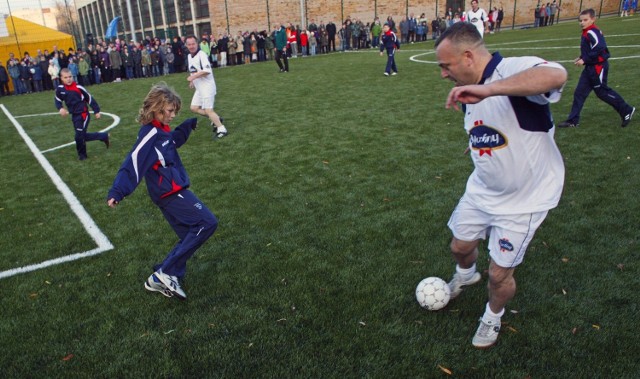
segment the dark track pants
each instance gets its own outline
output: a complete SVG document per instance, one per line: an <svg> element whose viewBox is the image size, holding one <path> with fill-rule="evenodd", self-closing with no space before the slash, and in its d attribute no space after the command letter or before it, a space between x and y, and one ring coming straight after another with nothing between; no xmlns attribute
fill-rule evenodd
<svg viewBox="0 0 640 379"><path fill-rule="evenodd" d="M571 112L567 120L577 124L580 118L580 114L585 102L591 91L594 91L597 97L615 109L621 117L631 112L632 108L619 94L607 85L608 69L608 61L601 64L593 66L585 66L580 78L577 86L574 92L574 97Z"/></svg>
<svg viewBox="0 0 640 379"><path fill-rule="evenodd" d="M218 221L215 215L189 190L184 190L163 200L159 207L164 216L179 238L178 242L168 254L160 266L163 272L169 275L180 277L184 277L186 272L186 263L201 245L205 243L214 233L217 228Z"/></svg>
<svg viewBox="0 0 640 379"><path fill-rule="evenodd" d="M89 126L90 116L88 112L72 115L72 120L75 131L75 139L76 147L79 158L83 159L87 157L86 144L87 141L92 141L96 140L105 141L109 138L107 132L97 132L91 133L87 132L88 124Z"/></svg>

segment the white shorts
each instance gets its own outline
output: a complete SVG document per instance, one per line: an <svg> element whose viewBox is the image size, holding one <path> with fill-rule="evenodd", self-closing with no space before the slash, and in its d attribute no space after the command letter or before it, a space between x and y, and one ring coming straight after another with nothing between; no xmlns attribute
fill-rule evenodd
<svg viewBox="0 0 640 379"><path fill-rule="evenodd" d="M455 238L467 242L475 241L480 239L485 240L488 233L489 237L488 247L492 260L501 267L510 268L518 266L523 260L526 250L536 231L547 215L549 211L510 215L492 215L478 209L467 201L463 197L452 214L448 224Z"/></svg>
<svg viewBox="0 0 640 379"><path fill-rule="evenodd" d="M203 97L200 92L201 91L196 90L192 99L191 106L194 107L194 106L199 107L202 109L213 109L214 107L215 97L215 93L208 96L207 97Z"/></svg>

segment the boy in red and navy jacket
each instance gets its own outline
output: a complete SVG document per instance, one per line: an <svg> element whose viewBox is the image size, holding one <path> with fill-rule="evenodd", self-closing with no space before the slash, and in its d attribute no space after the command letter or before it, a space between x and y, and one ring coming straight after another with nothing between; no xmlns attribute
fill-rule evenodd
<svg viewBox="0 0 640 379"><path fill-rule="evenodd" d="M397 38L396 34L392 31L388 23L383 24L380 47L380 55L382 56L385 49L386 49L388 57L386 68L384 74L386 76L393 75L397 75L397 69L394 56L395 56L395 51L400 48L400 43Z"/></svg>
<svg viewBox="0 0 640 379"><path fill-rule="evenodd" d="M190 180L177 151L188 139L192 130L196 129L196 118L188 119L173 130L168 125L180 109L181 100L177 93L163 82L154 85L144 101L139 113L138 120L141 125L136 142L118 172L112 187L109 191L107 204L113 208L134 191L144 177L151 201L159 207L165 218L180 239L166 257L163 262L154 266L154 271L143 285L147 290L160 293L168 297L175 297L182 300L186 299L186 295L180 284L181 278L185 277L187 260L195 253L197 249L211 237L217 228L218 222L214 214L189 190Z"/></svg>
<svg viewBox="0 0 640 379"><path fill-rule="evenodd" d="M607 80L609 68L608 59L610 55L603 33L595 24L595 10L587 9L580 13L579 22L582 29L581 46L581 55L574 60L574 64L584 68L574 93L573 105L567 120L559 124L558 127L577 127L579 123L581 110L589 94L594 91L597 97L615 109L621 117L621 127L626 127L630 122L635 111L635 107L630 106L619 94L607 85Z"/></svg>
<svg viewBox="0 0 640 379"><path fill-rule="evenodd" d="M87 132L90 119L88 108L89 105L93 110L97 119L100 119L100 108L98 104L85 88L74 83L71 71L65 68L60 71L61 84L55 89L55 105L62 117L72 114L72 120L75 131L75 142L79 160L83 160L87 159L86 144L87 141L99 140L105 143L108 149L110 145L109 136L106 132L90 133ZM67 109L63 108L63 103L66 104Z"/></svg>

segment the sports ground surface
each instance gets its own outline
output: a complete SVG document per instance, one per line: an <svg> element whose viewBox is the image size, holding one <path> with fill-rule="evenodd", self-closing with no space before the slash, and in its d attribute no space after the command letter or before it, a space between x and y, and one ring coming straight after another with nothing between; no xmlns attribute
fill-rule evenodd
<svg viewBox="0 0 640 379"><path fill-rule="evenodd" d="M640 233L638 229L640 174L640 117L623 130L615 112L591 95L584 109L580 127L555 132L568 171L561 205L550 212L517 273L518 293L508 307L498 345L487 351L478 351L469 344L486 301L484 283L470 288L440 312L427 312L418 306L413 295L416 284L426 276L450 277L454 266L447 249L450 236L446 223L472 169L460 114L443 108L450 83L440 79L431 41L403 46L397 58L400 75L383 77L385 58L370 50L290 60L291 73L279 75L273 62L217 70L216 108L225 118L230 136L214 143L205 119L180 152L192 180L192 189L221 220L218 231L191 260L185 286L189 300L182 302L144 291L142 282L177 239L141 186L115 210L106 207L106 194L121 162L135 140L138 131L134 119L142 99L157 78L88 87L102 107L104 118L91 120L91 130L110 129L112 148L96 143L88 144L89 160L79 163L76 158L70 119L57 116L51 92L0 99L0 286L0 332L2 377L485 377L601 377L636 378L640 372L637 350ZM504 55L536 55L565 64L570 76L561 101L551 107L557 123L567 116L580 69L570 64L578 53L580 31L576 21L546 28L510 31L487 36L488 46ZM609 18L600 22L612 54L609 84L633 105L639 106L640 16L623 19ZM174 124L189 117L190 92L183 73L162 78L181 93L185 105Z"/></svg>

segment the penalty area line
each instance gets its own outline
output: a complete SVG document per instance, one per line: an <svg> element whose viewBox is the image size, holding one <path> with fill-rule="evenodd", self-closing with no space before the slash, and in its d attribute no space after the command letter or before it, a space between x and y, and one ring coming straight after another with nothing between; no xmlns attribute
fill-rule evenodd
<svg viewBox="0 0 640 379"><path fill-rule="evenodd" d="M69 205L70 209L74 212L84 228L98 246L94 249L79 253L72 254L49 260L36 264L16 268L4 271L0 271L0 279L10 277L19 274L33 271L62 263L68 262L102 253L113 249L114 247L105 234L99 228L95 222L71 190L58 174L50 163L44 156L13 115L7 109L4 104L0 104L0 107L12 123L35 157L61 193Z"/></svg>

